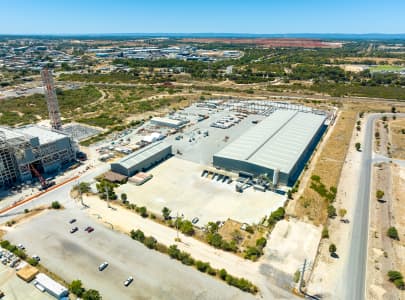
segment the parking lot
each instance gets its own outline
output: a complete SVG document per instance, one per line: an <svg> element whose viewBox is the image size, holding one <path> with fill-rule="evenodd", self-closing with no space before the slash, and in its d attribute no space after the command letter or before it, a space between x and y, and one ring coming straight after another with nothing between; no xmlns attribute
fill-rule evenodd
<svg viewBox="0 0 405 300"><path fill-rule="evenodd" d="M24 223L18 225L6 234L5 238L15 244L23 243L29 255L38 254L41 258L41 263L50 270L69 282L76 279L81 279L86 288L92 288L100 291L104 299L248 299L253 297L182 264L164 255L149 249L125 235L113 231L105 226L90 219L83 210L79 209L72 203L66 203L66 209L59 211L49 211ZM103 271L98 271L98 266L106 260L110 265ZM126 288L123 283L131 275L135 280ZM82 229L88 226L94 227L94 232L88 233ZM78 231L71 234L70 229L75 226L79 227ZM69 220L73 218L78 220L73 224L69 224Z"/></svg>
<svg viewBox="0 0 405 300"><path fill-rule="evenodd" d="M235 192L235 180L230 184L201 176L205 166L178 158L173 157L149 171L154 176L151 180L140 186L128 183L116 189L117 194L126 193L129 201L139 206L146 206L148 210L160 214L163 207L167 207L172 210L172 216L184 214L185 218L191 220L196 217L200 218L196 226L202 226L211 221L233 219L243 223L258 223L265 216L284 204L286 197L272 192L255 191L252 187L247 189L242 193Z"/></svg>
<svg viewBox="0 0 405 300"><path fill-rule="evenodd" d="M201 164L208 165L212 164L212 159L213 155L222 149L249 129L255 126L251 121L262 120L265 116L255 115L249 115L232 126L226 129L211 127L212 124L236 113L225 110L216 112L210 112L206 109L205 113L211 117L188 127L184 129L184 133L177 133L166 138L165 141L172 145L173 149L173 153L181 158ZM189 107L185 111L204 113L205 112L201 108ZM203 133L208 131L208 137ZM178 137L183 137L179 139Z"/></svg>

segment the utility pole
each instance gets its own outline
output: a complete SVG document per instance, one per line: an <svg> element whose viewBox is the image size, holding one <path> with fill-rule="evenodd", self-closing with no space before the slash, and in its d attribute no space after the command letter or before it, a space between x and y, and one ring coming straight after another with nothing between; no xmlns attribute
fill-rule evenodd
<svg viewBox="0 0 405 300"><path fill-rule="evenodd" d="M109 194L108 187L106 184L105 188L106 194L107 203L107 207L110 208L109 201Z"/></svg>

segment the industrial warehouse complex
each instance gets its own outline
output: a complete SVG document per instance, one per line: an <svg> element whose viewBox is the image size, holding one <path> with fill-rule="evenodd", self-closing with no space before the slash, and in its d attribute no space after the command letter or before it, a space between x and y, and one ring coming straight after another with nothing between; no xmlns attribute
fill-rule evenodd
<svg viewBox="0 0 405 300"><path fill-rule="evenodd" d="M60 170L65 165L74 160L76 151L74 142L70 137L63 133L55 130L33 125L17 128L13 128L0 127L0 188L11 186L16 183L31 180L35 174L35 171L42 173L51 173Z"/></svg>
<svg viewBox="0 0 405 300"><path fill-rule="evenodd" d="M241 171L250 173L254 176L266 174L268 177L273 178L273 185L280 183L286 185L292 185L299 175L326 127L324 126L325 116L311 113L288 110L277 110L268 117L236 140L214 155L213 160L213 165L227 170L240 172Z"/></svg>

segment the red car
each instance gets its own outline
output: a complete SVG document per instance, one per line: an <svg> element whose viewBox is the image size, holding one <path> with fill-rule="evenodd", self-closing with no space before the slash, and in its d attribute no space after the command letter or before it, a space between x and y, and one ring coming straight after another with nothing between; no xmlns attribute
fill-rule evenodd
<svg viewBox="0 0 405 300"><path fill-rule="evenodd" d="M93 227L89 227L87 231L89 233L93 232L94 230L94 228Z"/></svg>

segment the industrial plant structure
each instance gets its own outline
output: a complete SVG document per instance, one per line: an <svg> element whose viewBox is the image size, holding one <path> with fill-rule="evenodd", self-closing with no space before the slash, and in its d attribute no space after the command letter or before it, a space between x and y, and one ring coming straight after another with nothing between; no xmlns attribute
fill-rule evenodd
<svg viewBox="0 0 405 300"><path fill-rule="evenodd" d="M29 125L24 127L14 128L0 127L0 188L8 187L20 182L32 180L34 176L38 176L38 174L51 173L59 170L75 159L76 148L75 144L71 138L62 132L56 130L34 125Z"/></svg>
<svg viewBox="0 0 405 300"><path fill-rule="evenodd" d="M111 170L113 171L129 177L134 175L138 172L146 170L160 162L166 159L172 155L172 146L164 142L160 141L151 144L126 156L117 162L111 164Z"/></svg>
<svg viewBox="0 0 405 300"><path fill-rule="evenodd" d="M268 117L213 156L213 165L227 170L247 173L257 176L266 174L268 178L272 179L274 184L292 185L298 177L326 128L324 115L292 110L276 110Z"/></svg>

